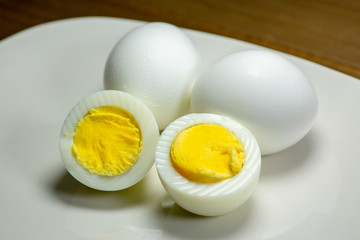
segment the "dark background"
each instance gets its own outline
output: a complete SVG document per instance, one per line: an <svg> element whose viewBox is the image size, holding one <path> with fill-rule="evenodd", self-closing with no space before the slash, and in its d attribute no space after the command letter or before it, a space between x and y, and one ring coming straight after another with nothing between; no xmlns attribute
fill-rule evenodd
<svg viewBox="0 0 360 240"><path fill-rule="evenodd" d="M222 35L250 42L295 55L321 64L355 77L360 78L360 0L354 0L218 0L103 0L26 0L0 0L0 40L29 27L46 22L67 18L83 16L108 16L149 21L165 21L183 27Z"/></svg>

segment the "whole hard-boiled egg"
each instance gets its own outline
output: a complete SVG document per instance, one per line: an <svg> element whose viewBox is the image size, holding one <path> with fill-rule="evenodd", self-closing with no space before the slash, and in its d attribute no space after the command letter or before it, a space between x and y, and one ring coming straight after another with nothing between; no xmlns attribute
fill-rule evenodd
<svg viewBox="0 0 360 240"><path fill-rule="evenodd" d="M111 52L107 60L104 73L104 83L105 89L113 89L128 92L143 101L153 113L157 121L160 130L164 129L170 122L190 111L190 98L192 86L197 75L200 62L200 58L194 45L184 32L175 26L167 23L157 22L151 22L143 25L132 30L120 39Z"/></svg>
<svg viewBox="0 0 360 240"><path fill-rule="evenodd" d="M159 131L155 118L149 109L139 100L127 93L113 90L107 90L94 93L84 98L74 106L64 121L61 131L59 148L64 165L71 175L80 182L94 189L111 191L114 190L119 190L130 187L142 179L153 165L156 145L159 135Z"/></svg>
<svg viewBox="0 0 360 240"><path fill-rule="evenodd" d="M255 138L250 131L240 124L227 117L213 114L189 114L175 120L161 134L156 150L156 165L158 174L165 189L175 202L186 210L199 215L210 216L221 215L232 211L239 207L253 194L259 178L261 161L261 154Z"/></svg>
<svg viewBox="0 0 360 240"><path fill-rule="evenodd" d="M227 55L212 64L195 83L192 94L191 103L193 112L206 112L229 116L247 127L256 137L263 155L275 153L290 147L304 137L311 128L317 113L318 103L316 93L311 83L300 69L290 61L276 53L264 50L246 50Z"/></svg>

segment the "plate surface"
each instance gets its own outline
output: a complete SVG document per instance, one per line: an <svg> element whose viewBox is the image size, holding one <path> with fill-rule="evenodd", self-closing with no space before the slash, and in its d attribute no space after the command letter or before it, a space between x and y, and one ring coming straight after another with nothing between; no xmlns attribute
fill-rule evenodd
<svg viewBox="0 0 360 240"><path fill-rule="evenodd" d="M69 175L62 164L58 149L58 139L62 123L73 105L89 93L103 88L103 71L106 59L115 43L127 32L143 22L112 18L91 17L64 20L40 25L18 33L0 42L0 107L1 111L0 126L0 239L9 239L185 239L359 239L360 191L360 81L351 77L308 61L283 54L301 68L312 82L317 92L319 100L319 112L312 130L298 143L285 151L263 158L260 182L254 194L238 211L219 217L200 217L184 211L169 199L160 182L154 167L140 183L126 190L117 192L103 192L90 189L80 184ZM232 52L248 49L258 49L262 47L240 41L210 34L185 29L198 48L205 62L204 67L220 57Z"/></svg>

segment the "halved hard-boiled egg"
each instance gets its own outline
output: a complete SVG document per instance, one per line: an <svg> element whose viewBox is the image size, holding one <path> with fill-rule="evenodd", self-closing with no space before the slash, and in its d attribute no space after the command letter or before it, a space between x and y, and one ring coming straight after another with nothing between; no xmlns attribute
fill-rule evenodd
<svg viewBox="0 0 360 240"><path fill-rule="evenodd" d="M112 190L120 190L132 186L143 178L152 166L154 162L154 154L159 134L158 126L154 117L150 110L141 101L129 94L120 91L110 90L96 92L84 98L78 103L73 108L66 118L61 130L60 141L60 153L65 166L69 173L80 182L94 189L111 191Z"/></svg>
<svg viewBox="0 0 360 240"><path fill-rule="evenodd" d="M214 114L207 114L189 114L179 118L171 123L161 134L156 150L155 159L157 170L163 186L176 203L188 211L200 215L213 216L224 214L234 210L243 204L252 194L259 179L261 160L261 156L258 144L252 133L239 123L227 117Z"/></svg>

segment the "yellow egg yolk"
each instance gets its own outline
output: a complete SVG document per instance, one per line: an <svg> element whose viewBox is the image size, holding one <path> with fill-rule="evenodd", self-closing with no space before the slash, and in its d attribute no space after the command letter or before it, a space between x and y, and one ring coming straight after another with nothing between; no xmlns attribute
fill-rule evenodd
<svg viewBox="0 0 360 240"><path fill-rule="evenodd" d="M226 128L218 124L212 123L203 123L191 126L183 130L177 135L172 144L170 152L170 159L173 166L177 172L189 180L194 182L203 183L212 183L221 181L233 177L241 171L245 161L245 155L242 143L238 137L232 132Z"/></svg>
<svg viewBox="0 0 360 240"><path fill-rule="evenodd" d="M103 176L115 176L127 172L137 160L142 148L142 136L140 126L134 117L127 111L119 107L113 106L101 106L90 110L85 115L78 123L74 132L72 150L74 156L79 164L91 173L97 174Z"/></svg>

